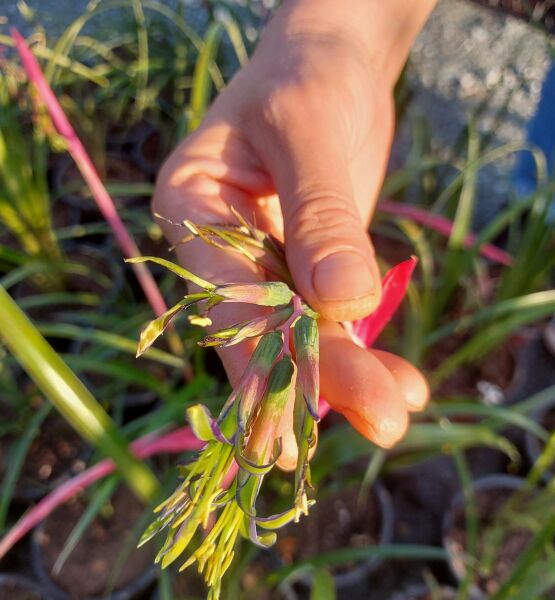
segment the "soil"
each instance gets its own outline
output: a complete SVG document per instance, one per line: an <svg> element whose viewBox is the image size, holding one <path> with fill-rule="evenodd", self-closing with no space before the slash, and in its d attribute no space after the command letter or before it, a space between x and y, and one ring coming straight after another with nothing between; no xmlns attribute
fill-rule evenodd
<svg viewBox="0 0 555 600"><path fill-rule="evenodd" d="M479 572L475 585L488 595L495 593L511 573L514 565L532 538L533 534L529 529L519 528L515 525L507 531L501 547L492 565L490 573ZM476 495L477 508L479 517L478 531L482 532L494 524L501 510L515 490L502 487L478 491ZM452 529L446 533L452 544L452 552L459 554L464 552L466 538L464 506L460 505L455 508ZM483 541L479 539L477 556L482 556L484 551ZM555 598L553 593L545 598Z"/></svg>
<svg viewBox="0 0 555 600"><path fill-rule="evenodd" d="M172 577L171 587L173 600L192 600L205 598L207 593L206 587L201 577L197 572L195 566L193 566L181 573L175 573Z"/></svg>
<svg viewBox="0 0 555 600"><path fill-rule="evenodd" d="M276 543L276 549L284 564L292 564L299 560L307 559L319 554L343 548L356 548L375 545L380 542L381 518L381 510L375 495L371 493L365 505L358 505L358 488L350 488L319 500L311 510L308 518L301 518L300 523L288 525L280 534ZM355 565L345 565L334 569L336 575L349 570Z"/></svg>
<svg viewBox="0 0 555 600"><path fill-rule="evenodd" d="M58 415L53 415L46 418L39 433L33 441L28 452L16 489L16 496L25 499L32 499L40 497L54 486L83 470L86 465L84 458L87 452L85 443L71 427Z"/></svg>
<svg viewBox="0 0 555 600"><path fill-rule="evenodd" d="M27 586L20 580L14 578L9 580L0 582L0 598L3 600L44 600L45 596L39 592Z"/></svg>
<svg viewBox="0 0 555 600"><path fill-rule="evenodd" d="M506 391L512 382L515 373L516 361L513 352L507 344L499 346L492 352L481 359L478 363L462 365L454 373L439 384L433 392L437 397L475 396L481 393L478 387L479 382L485 382L496 387L499 391ZM427 361L426 370L432 372L460 348L466 340L456 336L448 336L436 344Z"/></svg>
<svg viewBox="0 0 555 600"><path fill-rule="evenodd" d="M7 461L9 449L13 438L13 434L9 433L0 438L0 480L2 479L5 469ZM5 401L0 400L0 423L16 419L16 415L12 407L5 403Z"/></svg>
<svg viewBox="0 0 555 600"><path fill-rule="evenodd" d="M543 414L540 424L549 432L555 432L555 406L553 406Z"/></svg>
<svg viewBox="0 0 555 600"><path fill-rule="evenodd" d="M70 556L59 574L51 574L52 569L65 544L67 538L82 515L86 504L81 500L73 501L51 515L44 523L38 535L38 543L43 567L57 585L67 593L72 600L79 600L102 595L111 581L112 572L117 566L134 527L144 511L144 507L126 488L120 487L113 496L108 510L96 517ZM152 567L152 547L145 546L132 552L121 569L116 579L115 590L119 590L136 580Z"/></svg>
<svg viewBox="0 0 555 600"><path fill-rule="evenodd" d="M53 202L51 206L52 214L52 223L54 230L56 230L78 224L79 222L79 211L76 209L61 202Z"/></svg>
<svg viewBox="0 0 555 600"><path fill-rule="evenodd" d="M392 600L455 600L456 596L456 591L451 588L443 587L439 590L439 594L434 594L426 588L417 587L419 588L410 589L395 596Z"/></svg>

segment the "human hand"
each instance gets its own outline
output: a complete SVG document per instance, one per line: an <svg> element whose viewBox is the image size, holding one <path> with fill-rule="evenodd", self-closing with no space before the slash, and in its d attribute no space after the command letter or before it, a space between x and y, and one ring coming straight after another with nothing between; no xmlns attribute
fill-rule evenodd
<svg viewBox="0 0 555 600"><path fill-rule="evenodd" d="M410 13L411 7L393 0L386 10L373 0L360 1L360 11L343 11L337 2L326 0L287 1L268 27L251 62L237 75L213 105L200 128L179 145L161 169L153 202L154 211L176 222L187 218L196 223L234 222L230 205L262 229L285 241L287 262L298 292L324 317L320 324L321 388L328 401L367 407L364 434L380 446L390 447L406 432L409 411L422 409L428 398L428 387L422 375L405 360L387 353L363 350L354 344L337 321L356 320L375 309L380 300L380 279L373 248L367 232L387 161L393 129L392 89L416 23L405 24L400 41L395 35L387 43L372 36L381 28L374 11L368 21L360 18L370 7L388 21L392 5ZM261 269L244 257L234 253L223 254L197 240L177 247L178 259L195 273L213 282L252 282L266 279ZM219 352L232 384L237 382L253 349L253 342L248 342ZM254 317L252 305L224 305L214 310L214 326L220 327ZM183 229L162 222L167 238L175 244L183 235ZM412 14L425 18L421 5L433 2L420 0Z"/></svg>

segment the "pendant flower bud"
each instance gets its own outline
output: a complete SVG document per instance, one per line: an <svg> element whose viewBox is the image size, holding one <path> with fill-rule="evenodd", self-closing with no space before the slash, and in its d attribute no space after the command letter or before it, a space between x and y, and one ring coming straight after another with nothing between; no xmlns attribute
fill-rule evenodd
<svg viewBox="0 0 555 600"><path fill-rule="evenodd" d="M221 593L222 579L232 562L238 537L242 536L263 547L271 546L276 540L275 530L307 513L314 500L309 500L306 491L310 486L309 460L316 447L319 391L317 314L284 282L291 282L282 245L272 237L257 230L236 213L239 225L198 225L187 222L182 223L192 233L184 241L196 236L215 248L239 253L284 280L258 283L231 283L217 286L168 261L154 257L141 257L133 262L149 261L160 265L201 288L200 292L188 296L144 328L138 350L144 352L180 312L197 303L201 305L200 316L188 316L192 325L211 326L210 310L220 303L235 302L269 307L267 314L211 333L200 342L201 346L228 347L253 337L261 337L241 379L214 420L205 405L197 404L188 407L187 416L195 436L205 443L198 455L180 469L182 480L172 495L155 510L156 518L143 534L141 545L163 530L167 537L156 559L165 568L187 551L188 555L180 571L195 563L209 588L207 600L218 600ZM265 476L277 465L295 472L294 503L284 513L267 516L257 515L256 504ZM199 527L205 529L205 535L194 544Z"/></svg>
<svg viewBox="0 0 555 600"><path fill-rule="evenodd" d="M315 421L319 421L318 411L319 389L320 385L319 376L319 337L318 328L316 320L303 314L294 325L294 344L295 348L298 373L298 382L309 411Z"/></svg>
<svg viewBox="0 0 555 600"><path fill-rule="evenodd" d="M222 424L233 405L237 407L237 424L242 433L247 430L252 416L264 394L273 365L283 347L283 336L277 332L271 332L261 338L238 385L229 397L220 414L218 422Z"/></svg>
<svg viewBox="0 0 555 600"><path fill-rule="evenodd" d="M291 392L294 388L296 375L294 363L289 355L284 355L277 363L271 372L266 392L261 402L260 407L252 426L244 453L246 458L258 464L266 463L272 456L277 438L279 425Z"/></svg>

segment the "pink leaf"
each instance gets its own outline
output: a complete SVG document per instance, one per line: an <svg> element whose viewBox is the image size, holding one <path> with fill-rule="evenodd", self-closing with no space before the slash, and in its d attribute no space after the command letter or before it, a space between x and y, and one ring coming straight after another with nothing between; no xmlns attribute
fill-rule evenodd
<svg viewBox="0 0 555 600"><path fill-rule="evenodd" d="M345 324L347 329L354 341L363 347L370 348L374 342L389 322L399 307L406 294L412 275L417 263L416 257L412 257L395 266L387 272L382 281L382 297L378 308L368 316L352 323ZM320 397L319 404L319 415L322 420L330 410L330 406L324 398Z"/></svg>
<svg viewBox="0 0 555 600"><path fill-rule="evenodd" d="M372 345L396 312L406 294L411 277L417 263L417 259L414 256L409 259L402 262L391 269L386 273L382 281L382 299L377 309L368 316L353 323L353 332L359 338L363 345L367 348L371 347Z"/></svg>
<svg viewBox="0 0 555 600"><path fill-rule="evenodd" d="M64 112L53 91L46 80L36 59L26 44L25 40L16 29L12 27L11 34L25 70L29 79L35 86L41 99L44 103L57 130L66 140L69 152L75 162L88 186L101 212L112 229L116 239L124 255L129 258L139 256L140 253L133 239L120 218L113 201L102 182L93 163ZM157 315L163 314L167 309L159 289L148 268L143 264L134 264L133 268L141 286L152 308Z"/></svg>
<svg viewBox="0 0 555 600"><path fill-rule="evenodd" d="M413 206L383 200L378 204L378 209L383 212L408 219L430 228L447 237L451 235L453 224L451 221L443 217ZM514 261L513 257L498 247L492 244L487 243L480 246L480 253L487 258L493 261L510 267ZM476 242L476 236L470 232L464 241L465 247L472 247Z"/></svg>
<svg viewBox="0 0 555 600"><path fill-rule="evenodd" d="M33 528L60 506L95 482L111 473L115 470L115 464L109 459L105 459L62 484L42 499L22 516L19 520L0 541L0 559L21 539ZM196 438L189 427L184 427L174 431L158 437L156 433L147 435L131 443L132 452L139 458L144 459L157 454L166 453L178 453L184 451L200 449L205 443Z"/></svg>

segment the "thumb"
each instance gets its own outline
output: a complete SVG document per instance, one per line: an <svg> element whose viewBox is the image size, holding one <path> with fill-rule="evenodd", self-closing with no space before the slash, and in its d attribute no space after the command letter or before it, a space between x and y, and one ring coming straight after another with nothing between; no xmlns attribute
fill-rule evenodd
<svg viewBox="0 0 555 600"><path fill-rule="evenodd" d="M316 136L292 123L283 137L274 144L267 144L260 152L279 194L284 223L284 235L287 261L297 289L310 304L326 318L337 321L361 318L373 310L380 301L380 279L372 245L354 199L352 183L346 156L330 131Z"/></svg>

